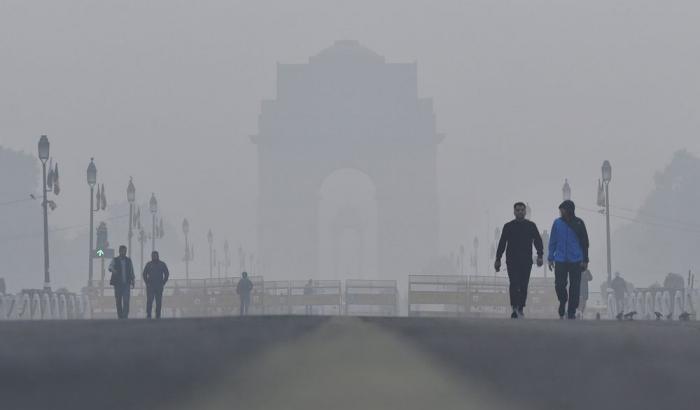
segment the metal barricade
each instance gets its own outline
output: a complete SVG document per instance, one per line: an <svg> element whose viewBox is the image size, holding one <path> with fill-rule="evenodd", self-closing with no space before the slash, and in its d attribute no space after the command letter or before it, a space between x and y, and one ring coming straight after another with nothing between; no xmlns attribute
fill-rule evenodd
<svg viewBox="0 0 700 410"><path fill-rule="evenodd" d="M394 280L354 280L348 279L345 283L345 315L352 315L375 316L398 316L398 293L397 282Z"/></svg>
<svg viewBox="0 0 700 410"><path fill-rule="evenodd" d="M458 275L409 275L408 288L408 316L460 316L465 314L468 306L467 277Z"/></svg>
<svg viewBox="0 0 700 410"><path fill-rule="evenodd" d="M338 280L313 280L310 288L307 281L291 281L289 290L288 302L291 314L337 315L342 314L342 299L341 282Z"/></svg>

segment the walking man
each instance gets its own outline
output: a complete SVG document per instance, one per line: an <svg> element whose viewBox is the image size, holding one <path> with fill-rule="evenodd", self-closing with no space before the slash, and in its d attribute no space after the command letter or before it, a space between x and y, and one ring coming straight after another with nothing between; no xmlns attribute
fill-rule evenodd
<svg viewBox="0 0 700 410"><path fill-rule="evenodd" d="M533 243L537 253L537 266L543 266L543 243L536 224L526 219L526 204L517 201L514 205L515 219L507 223L503 227L497 250L496 258L494 266L496 271L500 271L502 254L506 251L506 259L507 271L510 283L510 301L512 308L511 319L524 318L524 309L527 297L529 280L533 263L533 257L532 253Z"/></svg>
<svg viewBox="0 0 700 410"><path fill-rule="evenodd" d="M303 292L304 296L309 296L313 295L314 290L313 287L313 283L312 279L309 279L304 288ZM312 305L308 304L306 305L305 306L305 314L308 315L312 315L313 313ZM307 299L308 302L308 298L304 298Z"/></svg>
<svg viewBox="0 0 700 410"><path fill-rule="evenodd" d="M129 313L130 291L135 286L135 276L131 259L126 256L127 252L127 247L122 244L119 248L119 255L112 260L108 269L111 272L110 285L114 287L114 291L116 302L117 314L119 319L127 319Z"/></svg>
<svg viewBox="0 0 700 410"><path fill-rule="evenodd" d="M248 310L250 302L251 293L253 288L253 283L248 277L247 272L242 272L242 276L237 285L236 291L239 296L240 300L240 315L243 316L248 314Z"/></svg>
<svg viewBox="0 0 700 410"><path fill-rule="evenodd" d="M592 281L593 277L591 271L587 269L582 272L580 289L579 308L579 318L584 319L585 314L585 310L589 296L589 286L588 282Z"/></svg>
<svg viewBox="0 0 700 410"><path fill-rule="evenodd" d="M169 278L169 271L166 264L159 259L159 253L156 251L152 251L152 260L147 263L143 272L143 279L146 285L147 295L147 304L146 308L147 312L147 318L151 319L153 301L155 300L156 306L155 312L157 320L161 318L162 298L164 287Z"/></svg>
<svg viewBox="0 0 700 410"><path fill-rule="evenodd" d="M555 289L560 304L558 310L559 316L563 319L565 315L570 319L575 319L580 297L581 273L587 269L589 260L588 255L589 241L587 232L584 222L575 215L575 203L570 200L565 200L559 207L561 217L554 221L550 236L548 263L550 271L554 268L555 276ZM567 293L567 280L570 284Z"/></svg>

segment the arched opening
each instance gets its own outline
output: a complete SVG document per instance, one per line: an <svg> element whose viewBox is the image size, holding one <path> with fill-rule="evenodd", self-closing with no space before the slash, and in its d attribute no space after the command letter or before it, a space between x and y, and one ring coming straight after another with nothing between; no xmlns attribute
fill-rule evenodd
<svg viewBox="0 0 700 410"><path fill-rule="evenodd" d="M376 277L378 261L377 242L377 219L376 188L369 176L355 169L339 169L327 176L319 189L318 228L318 253L319 279L333 279L344 280L349 278L360 279Z"/></svg>

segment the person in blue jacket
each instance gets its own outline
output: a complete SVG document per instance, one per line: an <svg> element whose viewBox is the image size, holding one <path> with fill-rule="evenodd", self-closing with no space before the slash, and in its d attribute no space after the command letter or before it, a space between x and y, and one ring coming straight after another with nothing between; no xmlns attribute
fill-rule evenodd
<svg viewBox="0 0 700 410"><path fill-rule="evenodd" d="M570 200L565 200L559 207L561 217L554 221L550 235L548 261L550 271L554 268L555 276L555 289L560 304L558 311L560 318L564 318L565 314L570 319L575 319L578 306L580 293L581 273L587 269L589 260L588 255L589 241L585 223L575 215L575 203ZM569 288L567 293L567 282L569 282Z"/></svg>

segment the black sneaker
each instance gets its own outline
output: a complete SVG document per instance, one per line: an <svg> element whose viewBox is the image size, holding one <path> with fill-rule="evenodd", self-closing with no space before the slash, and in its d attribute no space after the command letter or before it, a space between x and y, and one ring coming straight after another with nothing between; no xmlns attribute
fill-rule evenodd
<svg viewBox="0 0 700 410"><path fill-rule="evenodd" d="M519 308L517 312L518 319L519 318L525 318L525 317L524 313L523 308Z"/></svg>
<svg viewBox="0 0 700 410"><path fill-rule="evenodd" d="M564 318L565 314L565 303L560 303L558 310L559 316L562 320Z"/></svg>
<svg viewBox="0 0 700 410"><path fill-rule="evenodd" d="M511 315L511 319L516 319L518 318L518 314L517 311L514 310Z"/></svg>

